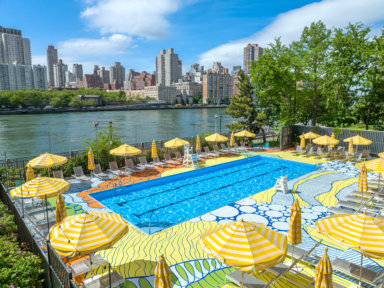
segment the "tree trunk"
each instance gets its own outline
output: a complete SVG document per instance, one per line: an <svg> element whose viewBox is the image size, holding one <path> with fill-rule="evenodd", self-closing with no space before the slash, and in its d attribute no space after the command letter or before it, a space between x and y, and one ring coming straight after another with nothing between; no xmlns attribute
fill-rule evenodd
<svg viewBox="0 0 384 288"><path fill-rule="evenodd" d="M266 143L266 137L264 129L261 127L260 128L261 132L262 130L263 142L264 143Z"/></svg>
<svg viewBox="0 0 384 288"><path fill-rule="evenodd" d="M366 120L365 123L366 130L369 130L369 126L370 114L370 109L371 111L370 107L368 107Z"/></svg>

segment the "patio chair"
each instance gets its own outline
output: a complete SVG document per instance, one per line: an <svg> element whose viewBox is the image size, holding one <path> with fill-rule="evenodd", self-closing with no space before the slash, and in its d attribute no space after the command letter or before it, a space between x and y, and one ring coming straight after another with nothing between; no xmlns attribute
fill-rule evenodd
<svg viewBox="0 0 384 288"><path fill-rule="evenodd" d="M293 266L290 270L286 271L289 267L289 266L283 263L279 264L275 265L266 269L265 268L265 272L269 272L275 276L277 277L277 276L281 275L284 280L289 282L296 287L301 287L305 288L307 287L309 282L310 284L314 279L314 278L295 270L294 270ZM304 283L302 284L297 281L292 277L287 276L283 275L286 273L290 273L295 275L304 280L306 280L308 283Z"/></svg>
<svg viewBox="0 0 384 288"><path fill-rule="evenodd" d="M316 151L317 152L312 155L315 157L317 158L315 159L321 159L324 155L324 154L321 147L318 147Z"/></svg>
<svg viewBox="0 0 384 288"><path fill-rule="evenodd" d="M309 150L308 149L305 153L301 154L300 155L300 156L305 157L309 157L313 155L314 147L310 147Z"/></svg>
<svg viewBox="0 0 384 288"><path fill-rule="evenodd" d="M240 146L235 142L233 150L234 148L236 151L237 152L244 152L246 149L244 147Z"/></svg>
<svg viewBox="0 0 384 288"><path fill-rule="evenodd" d="M140 158L139 156L140 165L139 163L138 167L141 167L145 169L147 168L150 169L154 169L156 168L155 165L151 164L148 163L145 156L141 156Z"/></svg>
<svg viewBox="0 0 384 288"><path fill-rule="evenodd" d="M215 157L220 156L218 155L220 154L211 152L208 146L205 146L204 148L205 154L209 157Z"/></svg>
<svg viewBox="0 0 384 288"><path fill-rule="evenodd" d="M220 144L221 148L221 151L228 153L232 153L235 151L230 147L225 147L227 146L223 143Z"/></svg>
<svg viewBox="0 0 384 288"><path fill-rule="evenodd" d="M346 152L343 150L341 150L341 151L337 157L336 160L341 160L341 161L347 158Z"/></svg>
<svg viewBox="0 0 384 288"><path fill-rule="evenodd" d="M290 153L295 154L302 153L303 151L303 150L300 145L297 145L296 150Z"/></svg>
<svg viewBox="0 0 384 288"><path fill-rule="evenodd" d="M241 287L247 288L261 288L265 287L267 283L264 282L260 280L245 273L242 276L242 272L239 270L235 270L235 271L231 273L226 275L226 280L228 280L233 283L239 286L241 286L242 282L242 278L243 280L243 286Z"/></svg>
<svg viewBox="0 0 384 288"><path fill-rule="evenodd" d="M311 147L308 145L310 144L308 144L305 149L306 150L301 151L303 152L299 152L295 154L293 155L295 156L302 156L308 153Z"/></svg>
<svg viewBox="0 0 384 288"><path fill-rule="evenodd" d="M181 163L177 161L171 159L171 157L169 153L165 153L164 158L165 156L165 163L173 165L178 165Z"/></svg>
<svg viewBox="0 0 384 288"><path fill-rule="evenodd" d="M90 271L102 265L107 263L105 259L100 255L91 255L93 256L87 257L83 260L75 263L69 266L69 267L72 272L72 276L75 277Z"/></svg>
<svg viewBox="0 0 384 288"><path fill-rule="evenodd" d="M73 170L75 175L72 176L78 180L83 181L90 181L89 177L85 175L83 170L82 166L76 166L78 167L74 167Z"/></svg>
<svg viewBox="0 0 384 288"><path fill-rule="evenodd" d="M53 178L57 178L64 179L63 171L61 170L55 170L57 171L53 171Z"/></svg>
<svg viewBox="0 0 384 288"><path fill-rule="evenodd" d="M181 162L183 162L183 158L180 152L181 151L176 151L175 154L175 158L172 158L175 160Z"/></svg>
<svg viewBox="0 0 384 288"><path fill-rule="evenodd" d="M301 262L308 264L312 266L316 266L320 260L322 258L317 255L311 254L308 255L308 252L310 252L306 250L295 246L293 250L291 244L287 244L287 256L291 258L293 257L295 259L301 259ZM292 253L292 249L293 251L293 256Z"/></svg>
<svg viewBox="0 0 384 288"><path fill-rule="evenodd" d="M336 207L347 208L352 210L361 212L366 211L367 213L374 214L378 214L380 211L381 210L377 207L373 207L367 206L363 203L358 203L350 201L346 201L342 200L336 204Z"/></svg>
<svg viewBox="0 0 384 288"><path fill-rule="evenodd" d="M93 175L94 175L98 178L103 180L108 179L109 179L109 177L106 173L102 172L102 170L100 164L95 164L95 169L93 171Z"/></svg>
<svg viewBox="0 0 384 288"><path fill-rule="evenodd" d="M116 161L111 161L113 162L109 162L109 167L108 171L116 176L122 175L121 174L122 171L119 169Z"/></svg>
<svg viewBox="0 0 384 288"><path fill-rule="evenodd" d="M246 146L245 142L242 142L240 143L242 148L244 148L242 149L246 151L250 150L250 148Z"/></svg>
<svg viewBox="0 0 384 288"><path fill-rule="evenodd" d="M151 166L151 164L157 166L165 166L168 164L161 161L159 161L161 160L157 157L156 156L150 164Z"/></svg>
<svg viewBox="0 0 384 288"><path fill-rule="evenodd" d="M368 160L370 158L370 154L371 150L367 149L363 149L362 153L362 157L361 158L365 160Z"/></svg>
<svg viewBox="0 0 384 288"><path fill-rule="evenodd" d="M126 161L126 171L131 171L133 173L141 172L144 169L140 166L138 166L136 167L133 162L132 159L127 158Z"/></svg>
<svg viewBox="0 0 384 288"><path fill-rule="evenodd" d="M226 154L226 152L223 152L219 150L217 144L214 144L213 147L214 150L213 153L216 153L220 155L222 154Z"/></svg>

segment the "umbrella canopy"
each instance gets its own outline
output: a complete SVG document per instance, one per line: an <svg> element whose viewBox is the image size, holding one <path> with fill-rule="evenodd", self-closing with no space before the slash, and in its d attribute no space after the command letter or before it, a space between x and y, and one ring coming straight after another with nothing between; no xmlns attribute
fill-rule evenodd
<svg viewBox="0 0 384 288"><path fill-rule="evenodd" d="M333 271L331 263L327 253L328 248L326 247L325 246L325 251L322 257L316 267L315 284L315 288L331 288L333 287L332 280L332 275Z"/></svg>
<svg viewBox="0 0 384 288"><path fill-rule="evenodd" d="M372 141L363 137L359 136L361 135L357 135L346 139L344 139L344 142L350 142L352 141L354 145L368 145L372 144Z"/></svg>
<svg viewBox="0 0 384 288"><path fill-rule="evenodd" d="M239 137L246 137L251 138L256 137L256 134L253 133L249 131L245 130L238 132L234 134L234 136Z"/></svg>
<svg viewBox="0 0 384 288"><path fill-rule="evenodd" d="M377 155L381 158L384 158L384 152L382 152Z"/></svg>
<svg viewBox="0 0 384 288"><path fill-rule="evenodd" d="M348 151L349 154L353 154L354 153L353 146L353 140L351 140L350 142L349 140Z"/></svg>
<svg viewBox="0 0 384 288"><path fill-rule="evenodd" d="M114 149L110 150L110 154L117 156L134 156L142 153L142 150L139 149L134 147L127 144L124 144Z"/></svg>
<svg viewBox="0 0 384 288"><path fill-rule="evenodd" d="M63 179L56 178L42 177L37 177L32 180L25 183L11 190L10 193L11 197L24 197L22 198L32 197L47 198L56 196L67 191L70 187L69 183Z"/></svg>
<svg viewBox="0 0 384 288"><path fill-rule="evenodd" d="M151 149L151 153L152 159L157 158L158 158L158 154L155 140L153 140Z"/></svg>
<svg viewBox="0 0 384 288"><path fill-rule="evenodd" d="M34 172L33 168L29 167L28 166L26 173L26 180L27 182L35 178Z"/></svg>
<svg viewBox="0 0 384 288"><path fill-rule="evenodd" d="M305 149L305 141L304 132L303 135L300 136L300 147L303 149Z"/></svg>
<svg viewBox="0 0 384 288"><path fill-rule="evenodd" d="M230 139L230 146L233 147L235 146L235 141L234 134L232 131Z"/></svg>
<svg viewBox="0 0 384 288"><path fill-rule="evenodd" d="M94 170L95 168L94 154L93 153L92 148L90 148L88 152L88 170Z"/></svg>
<svg viewBox="0 0 384 288"><path fill-rule="evenodd" d="M89 254L93 253L99 250L110 248L115 243L123 237L128 231L128 226L126 221L118 214L92 211L77 215L67 217L61 222L52 227L50 231L50 238L52 247L56 249L57 253L61 255L70 256Z"/></svg>
<svg viewBox="0 0 384 288"><path fill-rule="evenodd" d="M197 135L196 140L196 151L201 151L201 148L200 137L201 136Z"/></svg>
<svg viewBox="0 0 384 288"><path fill-rule="evenodd" d="M301 227L302 229L301 222L301 209L299 204L298 199L296 199L291 208L290 222L289 226L288 237L288 242L292 245L297 245L301 243L302 243L302 232Z"/></svg>
<svg viewBox="0 0 384 288"><path fill-rule="evenodd" d="M172 274L165 260L164 255L161 255L159 261L156 266L155 271L155 288L172 288L173 286L172 282L171 281L171 276Z"/></svg>
<svg viewBox="0 0 384 288"><path fill-rule="evenodd" d="M57 196L56 201L56 223L60 223L63 219L65 219L67 215L66 210L64 197L61 194Z"/></svg>
<svg viewBox="0 0 384 288"><path fill-rule="evenodd" d="M224 142L228 141L228 138L220 134L216 133L213 134L209 136L205 137L205 140L209 142Z"/></svg>
<svg viewBox="0 0 384 288"><path fill-rule="evenodd" d="M358 181L358 190L362 193L366 193L368 191L367 174L367 170L365 165L363 162L361 170L359 174Z"/></svg>
<svg viewBox="0 0 384 288"><path fill-rule="evenodd" d="M26 166L28 167L37 168L49 168L65 164L68 160L66 157L52 154L48 153L45 153L29 161Z"/></svg>
<svg viewBox="0 0 384 288"><path fill-rule="evenodd" d="M323 136L318 137L313 140L313 143L320 145L337 145L339 142L339 140L333 138L327 135L323 135Z"/></svg>
<svg viewBox="0 0 384 288"><path fill-rule="evenodd" d="M367 171L373 172L376 173L380 173L384 172L384 159L380 158L379 158L372 160L361 163L356 164L355 168L362 169L363 165L366 167Z"/></svg>
<svg viewBox="0 0 384 288"><path fill-rule="evenodd" d="M267 268L282 262L286 258L287 244L287 236L274 231L270 228L260 223L245 222L241 220L219 225L213 226L207 229L199 241L200 246L204 249L205 252L222 262L246 272L250 272Z"/></svg>
<svg viewBox="0 0 384 288"><path fill-rule="evenodd" d="M303 134L306 140L307 139L314 139L319 137L321 136L317 134L311 131L312 132L310 132Z"/></svg>
<svg viewBox="0 0 384 288"><path fill-rule="evenodd" d="M167 148L177 148L185 145L189 145L190 143L187 141L179 138L175 138L165 143L164 146Z"/></svg>

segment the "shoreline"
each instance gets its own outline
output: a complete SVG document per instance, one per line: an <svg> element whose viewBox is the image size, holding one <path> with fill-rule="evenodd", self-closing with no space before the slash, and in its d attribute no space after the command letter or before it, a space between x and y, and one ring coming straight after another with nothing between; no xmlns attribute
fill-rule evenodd
<svg viewBox="0 0 384 288"><path fill-rule="evenodd" d="M186 107L186 106L177 107L169 105L163 105L137 104L132 105L109 105L94 107L72 108L71 107L59 109L39 110L30 110L28 109L16 110L0 111L0 115L9 115L32 114L48 114L57 113L80 112L89 112L112 111L118 111L141 110L165 110L188 109L201 109L224 108L228 107L225 104L219 105L190 106Z"/></svg>

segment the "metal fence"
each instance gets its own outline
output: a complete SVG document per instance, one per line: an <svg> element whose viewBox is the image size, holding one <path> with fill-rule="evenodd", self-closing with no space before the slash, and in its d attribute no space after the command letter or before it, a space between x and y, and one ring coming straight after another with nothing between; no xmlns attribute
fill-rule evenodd
<svg viewBox="0 0 384 288"><path fill-rule="evenodd" d="M290 126L286 127L282 127L281 131L280 140L280 148L281 150L289 148L293 146L292 142L293 132L293 128Z"/></svg>
<svg viewBox="0 0 384 288"><path fill-rule="evenodd" d="M366 138L371 140L372 144L368 146L364 146L360 145L358 147L359 150L364 149L370 149L372 154L377 154L384 151L384 131L357 130L347 129L342 129L338 132L341 132L335 137L340 141L339 146L343 146L348 148L348 143L343 141L344 139L355 136L355 135L359 135ZM313 131L314 127L310 126L294 125L293 128L293 132L298 136L304 133L308 132ZM321 135L325 135L325 134L330 136L337 129L328 127L317 127L315 133Z"/></svg>
<svg viewBox="0 0 384 288"><path fill-rule="evenodd" d="M48 288L54 288L58 287L69 288L75 288L79 287L72 281L72 272L68 269L59 256L49 243L46 246L46 251L43 250L41 244L35 239L34 235L23 220L23 218L9 194L6 190L2 183L0 185L0 199L6 204L13 215L16 224L18 228L18 237L20 242L27 244L29 248L34 254L39 255L42 260L42 264L44 269L43 281L43 287Z"/></svg>

